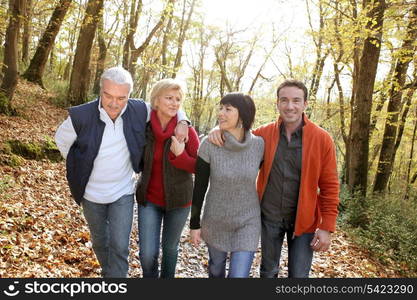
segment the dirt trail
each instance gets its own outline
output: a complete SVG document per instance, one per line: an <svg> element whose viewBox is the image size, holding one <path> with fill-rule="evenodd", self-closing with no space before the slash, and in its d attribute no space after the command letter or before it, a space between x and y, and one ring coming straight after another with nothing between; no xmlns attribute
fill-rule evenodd
<svg viewBox="0 0 417 300"><path fill-rule="evenodd" d="M79 208L71 198L65 178L65 162L55 163L48 161L23 160L20 166L13 167L0 165L0 238L0 277L98 277L100 269L92 250L87 226ZM20 82L15 101L21 116L15 117L0 116L0 145L9 140L34 141L39 142L52 139L58 124L66 118L67 114L64 109L60 109L48 103L48 98L53 96L35 86ZM330 252L314 255L311 277L399 277L394 271L376 262L352 243L342 230L333 235L333 242ZM186 227L181 238L180 251L177 269L177 277L207 277L206 269L208 260L206 247L194 248L188 241L188 228ZM142 277L138 258L137 235L137 219L135 215L134 227L131 236L130 277ZM259 277L260 252L257 251L251 273L251 277ZM286 277L286 264L282 263L281 277ZM287 253L284 247L282 258L286 262Z"/></svg>

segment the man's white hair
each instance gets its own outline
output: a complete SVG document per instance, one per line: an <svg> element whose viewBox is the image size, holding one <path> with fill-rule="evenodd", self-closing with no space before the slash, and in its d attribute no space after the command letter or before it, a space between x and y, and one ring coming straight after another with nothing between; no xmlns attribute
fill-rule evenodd
<svg viewBox="0 0 417 300"><path fill-rule="evenodd" d="M102 88L103 82L105 79L110 80L117 84L128 84L129 86L129 96L133 88L133 82L132 77L129 71L120 66L116 66L118 67L112 67L108 69L105 70L102 74L100 80L100 88Z"/></svg>

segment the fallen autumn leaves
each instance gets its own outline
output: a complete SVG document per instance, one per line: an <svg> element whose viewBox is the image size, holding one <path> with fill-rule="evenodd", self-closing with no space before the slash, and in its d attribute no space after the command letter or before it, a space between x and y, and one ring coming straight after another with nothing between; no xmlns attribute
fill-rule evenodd
<svg viewBox="0 0 417 300"><path fill-rule="evenodd" d="M71 198L66 182L64 162L54 163L47 161L23 160L23 164L15 167L0 165L0 277L100 277L100 269L91 247L88 229L80 209ZM22 141L42 141L47 137L52 138L57 126L66 116L65 110L57 108L47 102L49 95L39 88L25 83L20 83L16 100L23 117L10 117L0 116L0 146L5 140L18 139ZM349 241L345 233L339 231L333 237L333 243L330 251L320 254L316 253L313 262L311 277L398 277L396 272L378 264L365 253ZM177 277L207 277L207 252L205 246L195 249L188 241L188 229L185 228L181 240L177 271ZM130 277L142 277L138 258L137 235L137 219L135 215L134 228L131 236ZM259 277L260 252L257 251L251 273L251 277ZM280 277L286 277L286 267L284 263ZM284 249L282 256L285 262L287 254Z"/></svg>

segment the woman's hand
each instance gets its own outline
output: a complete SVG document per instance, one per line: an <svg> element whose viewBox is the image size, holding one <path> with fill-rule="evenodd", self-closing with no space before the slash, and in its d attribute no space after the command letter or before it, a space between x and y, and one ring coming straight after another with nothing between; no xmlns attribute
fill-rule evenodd
<svg viewBox="0 0 417 300"><path fill-rule="evenodd" d="M190 230L190 239L191 243L195 246L199 246L200 242L202 241L201 236L201 229L197 229L193 230Z"/></svg>
<svg viewBox="0 0 417 300"><path fill-rule="evenodd" d="M182 154L185 148L185 142L179 142L177 138L174 136L171 137L172 142L170 148L170 149L175 156L178 156Z"/></svg>

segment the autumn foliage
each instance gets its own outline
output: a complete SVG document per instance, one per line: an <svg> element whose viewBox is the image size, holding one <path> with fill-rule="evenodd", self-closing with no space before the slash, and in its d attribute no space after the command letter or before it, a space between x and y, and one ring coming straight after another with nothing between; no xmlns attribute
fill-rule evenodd
<svg viewBox="0 0 417 300"><path fill-rule="evenodd" d="M32 160L21 158L20 165L12 166L0 163L0 277L99 277L100 268L92 249L88 229L80 209L71 198L66 182L64 162L54 163L46 159ZM46 139L52 139L58 124L67 116L66 111L49 104L54 95L32 84L20 82L16 94L16 106L20 115L16 117L0 116L0 146L10 139L17 139L23 142L40 142ZM365 251L352 243L344 231L340 229L334 236L332 248L328 253L314 255L311 277L394 277L403 276L393 268L381 265ZM207 277L206 267L208 258L206 248L195 249L188 241L188 229L186 227L181 240L177 273L177 277ZM130 269L129 276L134 277L142 277L138 258L137 235L137 220L135 216L134 227L131 237ZM251 273L251 277L259 277L260 252L257 251ZM286 265L279 276L286 277ZM1 155L6 155L1 147ZM287 255L284 251L283 258Z"/></svg>

